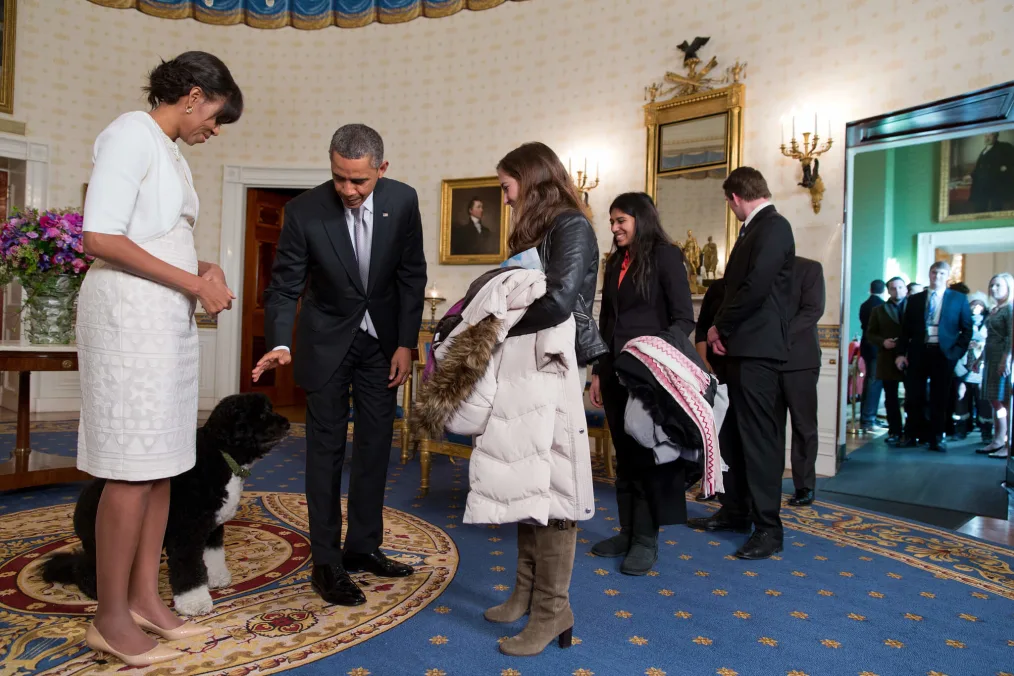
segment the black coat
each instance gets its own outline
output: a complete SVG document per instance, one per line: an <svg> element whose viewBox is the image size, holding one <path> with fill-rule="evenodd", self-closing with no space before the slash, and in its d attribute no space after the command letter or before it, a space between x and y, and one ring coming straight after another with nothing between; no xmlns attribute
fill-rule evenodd
<svg viewBox="0 0 1014 676"><path fill-rule="evenodd" d="M825 310L825 285L822 267L819 262L797 256L795 260L792 294L789 307L791 314L789 322L789 358L780 367L782 371L794 371L821 368L821 353L817 325Z"/></svg>
<svg viewBox="0 0 1014 676"><path fill-rule="evenodd" d="M265 338L268 349L291 344L299 300L302 295L298 330L293 351L296 383L311 392L324 386L342 362L368 309L383 353L390 358L398 347L416 348L421 322L426 281L426 263L423 251L422 225L416 190L404 183L381 177L373 192L373 232L368 289L363 286L342 202L330 180L301 194L286 204L284 222L274 261L271 282L264 294Z"/></svg>
<svg viewBox="0 0 1014 676"><path fill-rule="evenodd" d="M714 324L729 357L769 359L782 362L787 360L789 349L788 325L791 314L790 309L795 251L792 229L788 221L778 213L773 205L767 205L755 215L732 250L725 271L725 299L715 318Z"/></svg>
<svg viewBox="0 0 1014 676"><path fill-rule="evenodd" d="M970 307L966 296L954 290L946 289L943 296L938 325L938 339L940 349L947 358L956 362L965 356L971 339L973 328ZM921 358L926 348L926 319L928 295L931 290L927 289L910 297L906 303L897 350L898 356L906 356L909 360Z"/></svg>
<svg viewBox="0 0 1014 676"><path fill-rule="evenodd" d="M666 245L656 248L653 270L647 281L648 297L644 297L636 289L633 269L628 269L622 282L618 284L623 255L619 252L610 258L604 278L599 321L600 333L610 349L611 356L619 355L628 340L644 336L657 336L663 331L688 336L694 327L693 308L683 255L678 246Z"/></svg>

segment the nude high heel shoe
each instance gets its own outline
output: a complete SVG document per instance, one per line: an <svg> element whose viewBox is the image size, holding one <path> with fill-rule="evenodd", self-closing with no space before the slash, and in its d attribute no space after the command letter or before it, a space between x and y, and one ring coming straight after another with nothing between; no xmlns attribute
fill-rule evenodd
<svg viewBox="0 0 1014 676"><path fill-rule="evenodd" d="M176 659L182 656L182 652L160 645L138 655L127 655L114 650L108 643L92 623L86 631L85 640L86 645L97 653L112 655L130 667L143 667Z"/></svg>
<svg viewBox="0 0 1014 676"><path fill-rule="evenodd" d="M158 634L163 638L170 641L174 641L209 633L209 629L196 623L188 622L174 629L166 629L159 627L131 610L130 613L135 623L141 628L147 631Z"/></svg>

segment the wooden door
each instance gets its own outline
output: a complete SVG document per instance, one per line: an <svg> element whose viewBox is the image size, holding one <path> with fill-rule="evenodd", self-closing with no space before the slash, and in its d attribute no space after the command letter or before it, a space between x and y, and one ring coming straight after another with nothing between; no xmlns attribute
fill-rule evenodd
<svg viewBox="0 0 1014 676"><path fill-rule="evenodd" d="M260 357L275 346L266 344L264 330L264 293L269 283L276 249L284 222L284 206L299 191L282 191L266 189L248 189L247 204L243 288L241 370L240 392L262 392L270 398L275 407L305 406L305 394L295 383L292 364L264 373L256 384L249 375Z"/></svg>

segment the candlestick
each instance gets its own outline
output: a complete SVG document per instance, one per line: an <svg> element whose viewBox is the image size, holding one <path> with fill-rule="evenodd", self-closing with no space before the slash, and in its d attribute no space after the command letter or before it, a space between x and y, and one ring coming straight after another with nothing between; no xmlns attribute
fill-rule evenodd
<svg viewBox="0 0 1014 676"><path fill-rule="evenodd" d="M584 158L583 171L584 175L587 176L587 159L586 157Z"/></svg>
<svg viewBox="0 0 1014 676"><path fill-rule="evenodd" d="M785 142L784 129L784 121L781 125L781 143L784 147Z"/></svg>
<svg viewBox="0 0 1014 676"><path fill-rule="evenodd" d="M792 119L792 139L795 140L796 136L795 120L795 116L793 116Z"/></svg>
<svg viewBox="0 0 1014 676"><path fill-rule="evenodd" d="M596 165L596 178L595 176L596 183L598 182L599 178L599 164L597 160Z"/></svg>
<svg viewBox="0 0 1014 676"><path fill-rule="evenodd" d="M818 132L818 128L817 115L815 112L814 119L814 134L815 136Z"/></svg>

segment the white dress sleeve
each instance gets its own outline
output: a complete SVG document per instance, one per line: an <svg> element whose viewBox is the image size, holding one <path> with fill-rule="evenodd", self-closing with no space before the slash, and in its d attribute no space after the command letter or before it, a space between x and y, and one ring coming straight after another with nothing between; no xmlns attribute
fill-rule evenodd
<svg viewBox="0 0 1014 676"><path fill-rule="evenodd" d="M93 168L88 186L84 208L83 231L117 235L128 235L129 226L142 181L147 173L153 159L151 134L140 121L127 118L112 124L102 131L95 142L93 152Z"/></svg>

